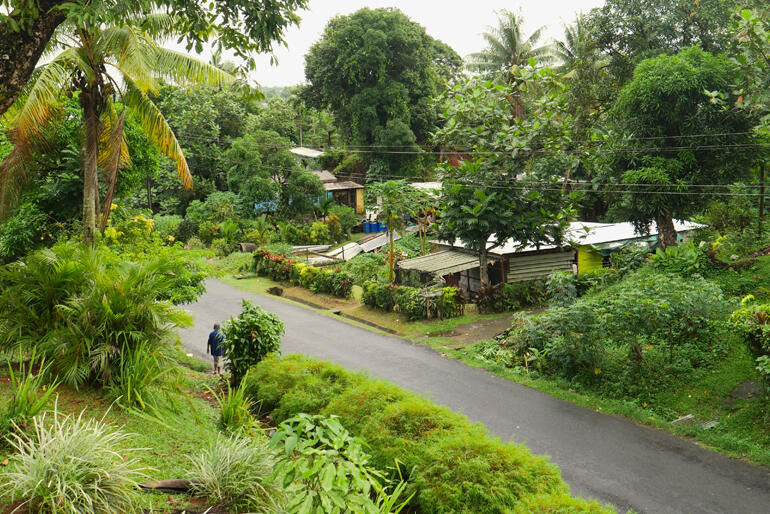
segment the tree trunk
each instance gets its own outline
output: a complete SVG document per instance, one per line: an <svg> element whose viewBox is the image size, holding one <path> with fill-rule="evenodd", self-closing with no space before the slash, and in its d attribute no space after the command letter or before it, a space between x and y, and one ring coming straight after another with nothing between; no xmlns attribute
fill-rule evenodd
<svg viewBox="0 0 770 514"><path fill-rule="evenodd" d="M395 254L394 246L393 223L393 214L391 213L388 220L388 229L390 246L389 265L389 281L391 284L394 282Z"/></svg>
<svg viewBox="0 0 770 514"><path fill-rule="evenodd" d="M64 12L54 8L65 3L68 0L39 0L38 5L40 15L33 19L23 20L31 15L27 8L14 10L9 17L18 22L25 23L24 29L17 31L13 30L7 22L0 25L0 114L4 113L13 103L22 89L29 79L55 30L65 20Z"/></svg>
<svg viewBox="0 0 770 514"><path fill-rule="evenodd" d="M759 221L757 229L759 239L762 239L762 220L765 216L765 167L761 166L759 169Z"/></svg>
<svg viewBox="0 0 770 514"><path fill-rule="evenodd" d="M100 230L103 236L111 211L120 163L120 159L123 136L123 130L125 115L125 109L120 115L117 123L110 137L109 143L111 150L109 165L110 175L109 177L108 188L104 202L101 209Z"/></svg>
<svg viewBox="0 0 770 514"><path fill-rule="evenodd" d="M98 198L97 179L98 167L99 120L95 103L94 92L81 92L81 102L85 124L85 151L83 193L83 243L88 244L93 244L96 230L96 202Z"/></svg>
<svg viewBox="0 0 770 514"><path fill-rule="evenodd" d="M658 228L658 236L659 246L664 249L670 246L677 246L677 235L672 218L670 214L663 214L656 217L656 224Z"/></svg>
<svg viewBox="0 0 770 514"><path fill-rule="evenodd" d="M153 207L153 203L152 190L151 188L152 184L151 176L147 175L145 180L147 199L147 206L150 211L152 211Z"/></svg>
<svg viewBox="0 0 770 514"><path fill-rule="evenodd" d="M482 244L479 253L480 276L481 288L489 284L488 263L488 250L486 246L486 239Z"/></svg>

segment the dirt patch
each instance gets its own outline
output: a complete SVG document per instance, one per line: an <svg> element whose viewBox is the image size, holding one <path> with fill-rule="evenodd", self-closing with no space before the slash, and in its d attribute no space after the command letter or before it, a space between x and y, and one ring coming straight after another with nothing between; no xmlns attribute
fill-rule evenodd
<svg viewBox="0 0 770 514"><path fill-rule="evenodd" d="M490 339L510 328L513 316L502 317L484 320L458 326L450 332L435 334L428 337L440 337L451 338L450 345L454 345L456 350L474 343Z"/></svg>

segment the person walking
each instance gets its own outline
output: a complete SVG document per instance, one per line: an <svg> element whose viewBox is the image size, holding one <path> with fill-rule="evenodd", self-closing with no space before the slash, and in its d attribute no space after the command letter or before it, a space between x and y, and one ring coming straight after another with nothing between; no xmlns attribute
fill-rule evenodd
<svg viewBox="0 0 770 514"><path fill-rule="evenodd" d="M220 324L216 323L213 327L214 330L209 334L207 346L207 352L212 355L214 362L214 374L216 375L221 373L222 350L222 343L224 339L224 336L220 330Z"/></svg>

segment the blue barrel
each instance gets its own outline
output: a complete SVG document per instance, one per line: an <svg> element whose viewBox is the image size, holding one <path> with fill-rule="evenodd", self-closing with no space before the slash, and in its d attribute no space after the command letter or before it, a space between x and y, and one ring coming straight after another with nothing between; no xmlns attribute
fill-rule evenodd
<svg viewBox="0 0 770 514"><path fill-rule="evenodd" d="M368 220L363 222L363 229L364 233L371 233L371 225L369 221Z"/></svg>
<svg viewBox="0 0 770 514"><path fill-rule="evenodd" d="M381 226L380 222L374 222L372 225L372 232L380 232L381 230Z"/></svg>

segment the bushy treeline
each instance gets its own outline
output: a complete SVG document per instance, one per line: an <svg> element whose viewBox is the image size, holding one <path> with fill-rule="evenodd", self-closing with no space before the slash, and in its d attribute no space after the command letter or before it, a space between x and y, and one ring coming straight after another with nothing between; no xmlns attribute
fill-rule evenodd
<svg viewBox="0 0 770 514"><path fill-rule="evenodd" d="M374 466L381 470L392 469L395 462L407 484L407 493L414 493L409 506L418 512L611 512L608 508L571 497L556 468L541 457L533 456L524 446L503 442L490 435L486 429L462 416L382 380L373 379L332 364L293 355L285 357L269 357L249 371L243 382L247 395L279 422L303 413L336 416L349 432L365 441Z"/></svg>
<svg viewBox="0 0 770 514"><path fill-rule="evenodd" d="M338 269L326 269L313 266L261 249L254 253L254 267L256 273L280 282L289 282L298 286L308 288L315 292L327 294L345 299L350 296L354 282L353 277Z"/></svg>
<svg viewBox="0 0 770 514"><path fill-rule="evenodd" d="M454 287L446 287L433 291L407 286L399 286L378 281L370 280L363 283L363 291L362 300L366 305L388 312L396 311L404 314L409 321L424 319L441 319L462 316L465 306L465 300L460 290Z"/></svg>

